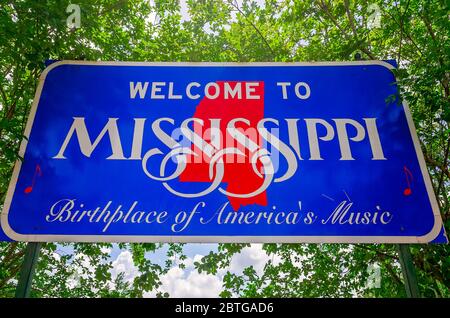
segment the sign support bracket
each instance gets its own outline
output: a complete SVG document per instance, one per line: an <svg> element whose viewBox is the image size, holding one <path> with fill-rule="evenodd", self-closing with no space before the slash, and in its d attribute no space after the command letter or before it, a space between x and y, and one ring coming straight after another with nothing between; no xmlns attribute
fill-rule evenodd
<svg viewBox="0 0 450 318"><path fill-rule="evenodd" d="M31 287L36 265L39 255L42 244L41 242L28 242L26 248L24 259L22 265L18 282L16 289L15 296L17 298L28 298L30 294Z"/></svg>
<svg viewBox="0 0 450 318"><path fill-rule="evenodd" d="M418 285L417 278L414 265L410 251L409 244L397 244L397 248L399 255L399 260L401 265L404 281L406 293L408 298L420 298L420 295Z"/></svg>

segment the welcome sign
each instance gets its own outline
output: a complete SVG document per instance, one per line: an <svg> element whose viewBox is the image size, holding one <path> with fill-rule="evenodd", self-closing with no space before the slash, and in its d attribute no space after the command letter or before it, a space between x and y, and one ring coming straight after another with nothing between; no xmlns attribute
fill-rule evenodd
<svg viewBox="0 0 450 318"><path fill-rule="evenodd" d="M16 164L2 214L1 226L10 238L21 241L238 242L429 242L437 237L442 228L441 218L408 108L398 102L392 64L379 61L328 63L140 63L62 61L52 64L43 72L30 115L20 153L24 160Z"/></svg>

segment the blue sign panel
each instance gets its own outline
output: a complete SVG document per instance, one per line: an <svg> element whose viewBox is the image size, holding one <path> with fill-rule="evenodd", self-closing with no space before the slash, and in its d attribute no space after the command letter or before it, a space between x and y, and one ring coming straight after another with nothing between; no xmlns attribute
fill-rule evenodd
<svg viewBox="0 0 450 318"><path fill-rule="evenodd" d="M442 231L442 222L408 107L399 101L391 64L379 61L368 61L336 63L146 63L61 61L52 64L43 72L29 118L20 152L25 160L17 162L2 213L1 226L9 238L20 241L195 242L364 242L419 243L434 241Z"/></svg>

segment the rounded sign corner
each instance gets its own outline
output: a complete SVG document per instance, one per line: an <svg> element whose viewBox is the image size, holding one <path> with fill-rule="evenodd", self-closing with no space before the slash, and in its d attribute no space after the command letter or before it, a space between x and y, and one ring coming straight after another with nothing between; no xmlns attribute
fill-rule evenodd
<svg viewBox="0 0 450 318"><path fill-rule="evenodd" d="M442 229L443 223L440 214L439 215L435 213L434 214L434 222L433 226L430 231L426 234L422 236L417 237L418 242L416 243L429 243L431 242L438 237Z"/></svg>
<svg viewBox="0 0 450 318"><path fill-rule="evenodd" d="M74 61L66 60L61 60L50 64L43 70L40 77L40 81L43 83L47 77L50 73L52 71L61 66L66 65L73 65L74 63Z"/></svg>
<svg viewBox="0 0 450 318"><path fill-rule="evenodd" d="M15 232L12 228L9 223L8 217L8 213L4 213L4 211L3 211L0 216L0 225L2 229L6 236L15 241L28 241L28 236L30 235L25 235Z"/></svg>

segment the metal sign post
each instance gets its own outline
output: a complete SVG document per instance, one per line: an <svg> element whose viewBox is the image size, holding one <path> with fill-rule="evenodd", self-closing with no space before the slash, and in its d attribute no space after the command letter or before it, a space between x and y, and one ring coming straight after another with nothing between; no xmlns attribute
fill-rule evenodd
<svg viewBox="0 0 450 318"><path fill-rule="evenodd" d="M42 243L38 242L29 242L27 245L25 255L22 266L19 279L16 290L15 297L18 298L28 298L30 293L33 278Z"/></svg>
<svg viewBox="0 0 450 318"><path fill-rule="evenodd" d="M419 298L420 296L416 274L410 251L408 244L397 244L397 248L399 253L399 258L401 266L405 284L406 293L408 298Z"/></svg>

